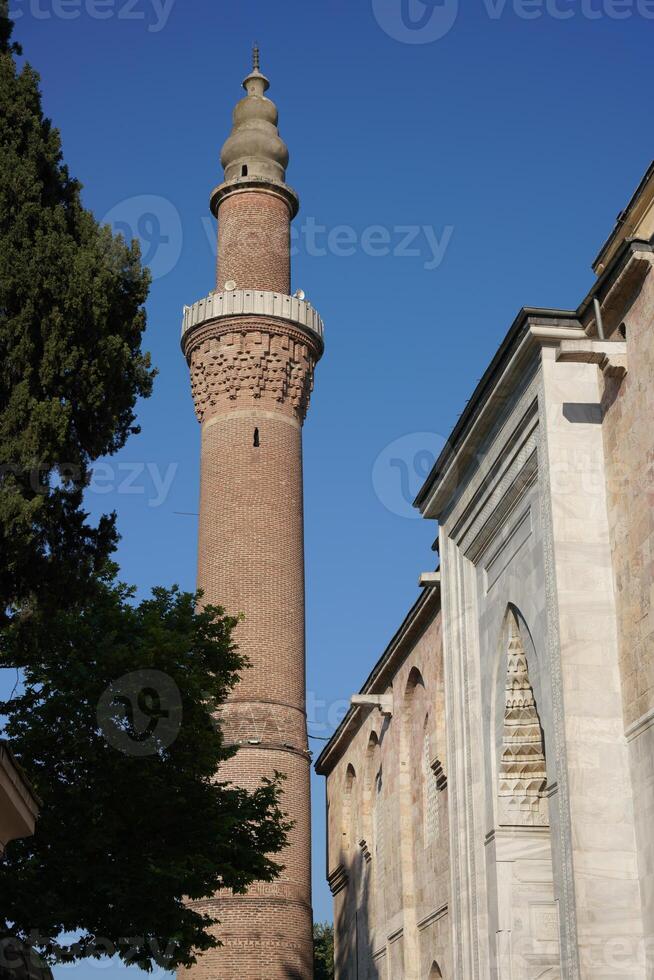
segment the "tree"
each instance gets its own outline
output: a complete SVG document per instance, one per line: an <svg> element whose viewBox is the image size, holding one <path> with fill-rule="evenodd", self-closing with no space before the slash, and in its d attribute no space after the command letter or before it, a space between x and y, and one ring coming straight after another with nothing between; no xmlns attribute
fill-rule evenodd
<svg viewBox="0 0 654 980"><path fill-rule="evenodd" d="M156 588L151 599L132 605L133 590L112 582L109 576L99 582L85 608L61 611L48 618L46 636L38 618L27 628L8 627L4 639L8 658L24 670L24 690L0 709L8 713L7 736L45 804L34 837L12 842L0 871L0 930L35 944L52 962L116 952L125 960L146 968L163 960L169 968L193 962L193 952L216 944L206 930L212 921L184 903L184 898L201 899L223 887L242 891L255 880L273 880L279 868L268 856L285 845L287 828L278 806L278 785L266 782L252 793L215 781L215 772L236 751L224 744L215 717L244 664L230 637L237 621L209 606L197 612L197 595ZM78 930L83 934L72 944L57 943L57 935Z"/></svg>
<svg viewBox="0 0 654 980"><path fill-rule="evenodd" d="M141 267L138 243L128 244L81 206L79 182L71 178L63 161L59 133L43 115L37 75L28 64L19 71L14 57L21 50L12 42L6 0L0 0L0 346L0 594L0 623L25 608L38 588L40 600L60 605L78 596L92 572L100 568L116 544L115 516L104 517L96 528L89 525L82 506L90 465L97 457L120 450L134 427L136 398L150 395L153 377L149 356L141 351L149 273Z"/></svg>
<svg viewBox="0 0 654 980"><path fill-rule="evenodd" d="M288 827L280 810L280 781L265 782L252 793L215 780L221 764L234 750L224 744L215 714L246 665L231 640L236 621L219 608L198 609L201 596L155 588L150 599L136 604L134 590L118 583L110 558L118 540L114 514L92 526L84 509L84 493L94 461L121 448L134 431L136 399L150 395L154 373L141 346L149 278L137 248L98 224L81 203L79 186L64 165L58 133L43 116L37 74L27 65L18 70L6 0L0 0L0 461L0 664L22 670L23 685L0 709L8 718L4 730L43 803L34 838L11 842L0 865L0 933L39 949L51 963L114 952L146 969L163 961L168 968L193 963L195 953L217 944L209 918L185 903L226 887L241 891L255 880L271 880L280 870L271 857L286 844ZM63 942L61 932L78 932L75 944Z"/></svg>
<svg viewBox="0 0 654 980"><path fill-rule="evenodd" d="M314 937L314 980L333 980L334 976L334 932L333 925L326 923L314 923L313 933Z"/></svg>

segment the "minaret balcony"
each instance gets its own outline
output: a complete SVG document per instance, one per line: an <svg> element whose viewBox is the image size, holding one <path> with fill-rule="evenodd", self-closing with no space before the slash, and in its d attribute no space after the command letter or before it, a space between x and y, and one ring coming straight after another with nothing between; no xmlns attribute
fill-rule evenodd
<svg viewBox="0 0 654 980"><path fill-rule="evenodd" d="M324 343L324 326L321 317L308 301L297 297L264 290L236 290L216 292L183 309L182 334L182 347L188 334L206 323L224 318L232 318L240 316L264 316L282 320L293 325L306 332L314 339L318 339L321 351Z"/></svg>

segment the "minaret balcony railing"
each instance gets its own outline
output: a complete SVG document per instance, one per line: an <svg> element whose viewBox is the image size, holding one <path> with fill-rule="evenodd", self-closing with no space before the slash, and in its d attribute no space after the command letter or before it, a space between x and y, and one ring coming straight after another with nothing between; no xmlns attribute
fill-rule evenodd
<svg viewBox="0 0 654 980"><path fill-rule="evenodd" d="M322 343L324 335L324 326L321 317L308 301L272 291L258 290L237 290L213 293L190 306L185 306L183 311L182 338L190 331L207 322L225 317L256 315L278 318L292 323L318 337Z"/></svg>

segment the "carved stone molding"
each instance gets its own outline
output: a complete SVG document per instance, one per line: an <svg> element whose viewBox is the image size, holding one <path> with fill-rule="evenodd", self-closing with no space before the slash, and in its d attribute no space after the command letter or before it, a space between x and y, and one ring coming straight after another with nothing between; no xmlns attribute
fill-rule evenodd
<svg viewBox="0 0 654 980"><path fill-rule="evenodd" d="M245 406L273 409L281 407L302 421L306 414L313 385L316 352L303 333L264 321L250 320L246 323L216 324L192 339L188 355L190 367L192 390L197 418L201 422L214 415Z"/></svg>
<svg viewBox="0 0 654 980"><path fill-rule="evenodd" d="M535 474L534 469L536 462L535 453L538 425L538 402L536 385L532 379L520 396L503 428L485 448L479 459L476 471L470 475L446 521L449 535L455 539L464 552L473 562L477 562L481 553L492 539L494 531L524 491Z"/></svg>
<svg viewBox="0 0 654 980"><path fill-rule="evenodd" d="M500 820L503 824L543 826L548 823L547 806L544 794L547 783L547 777L542 732L528 670L527 657L517 623L512 616L510 624L505 692L505 705L503 739L499 771Z"/></svg>
<svg viewBox="0 0 654 980"><path fill-rule="evenodd" d="M496 538L498 532L509 515L514 510L537 479L538 463L535 435L525 445L522 451L516 459L514 465L489 499L475 524L475 536L470 543L465 554L476 563Z"/></svg>
<svg viewBox="0 0 654 980"><path fill-rule="evenodd" d="M188 336L198 328L210 321L243 316L274 318L293 324L313 336L322 348L324 332L323 322L319 314L307 300L267 290L235 290L211 293L190 306L184 306L182 328L182 345L186 344Z"/></svg>

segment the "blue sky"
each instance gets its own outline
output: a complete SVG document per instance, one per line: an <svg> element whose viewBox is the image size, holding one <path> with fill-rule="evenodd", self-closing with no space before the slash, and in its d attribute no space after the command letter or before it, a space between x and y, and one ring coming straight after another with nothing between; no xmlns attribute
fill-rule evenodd
<svg viewBox="0 0 654 980"><path fill-rule="evenodd" d="M308 681L311 734L327 737L417 594L417 574L434 566L434 528L413 515L409 501L521 305L575 307L591 283L590 263L653 155L650 106L654 0L468 0L461 6L454 0L331 0L194 0L13 0L17 38L42 77L45 109L61 130L66 161L85 186L84 201L97 215L140 236L155 277L149 301L146 343L160 372L153 397L138 408L142 430L100 475L88 501L95 514L116 507L123 537L118 555L124 577L145 593L156 583L194 587L196 552L197 511L199 430L193 414L187 369L178 344L181 309L213 288L213 224L207 196L220 177L218 157L256 38L292 157L287 180L301 193L293 277L326 320L326 348L305 430ZM329 918L332 904L324 880L324 788L314 780L315 916ZM95 976L99 966L74 967L74 980Z"/></svg>

